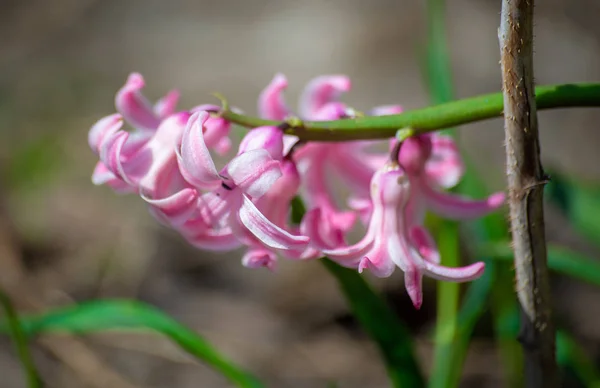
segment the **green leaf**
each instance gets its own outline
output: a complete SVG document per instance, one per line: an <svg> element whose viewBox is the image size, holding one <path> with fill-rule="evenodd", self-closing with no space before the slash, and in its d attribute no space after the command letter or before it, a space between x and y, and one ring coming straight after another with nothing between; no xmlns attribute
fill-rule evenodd
<svg viewBox="0 0 600 388"><path fill-rule="evenodd" d="M335 277L346 298L355 317L370 337L374 340L383 356L389 376L394 387L418 388L423 387L425 383L415 356L410 333L403 323L389 307L380 295L376 294L369 285L356 271L341 266L326 258L319 259L328 271Z"/></svg>
<svg viewBox="0 0 600 388"><path fill-rule="evenodd" d="M598 244L600 233L600 185L578 183L558 173L550 173L551 180L546 187L546 196L549 201L557 205L560 209L564 211L572 224L587 238L592 242Z"/></svg>
<svg viewBox="0 0 600 388"><path fill-rule="evenodd" d="M290 217L291 223L294 225L299 225L301 222L302 218L306 212L306 209L304 204L302 200L299 196L295 196L292 200L292 205Z"/></svg>
<svg viewBox="0 0 600 388"><path fill-rule="evenodd" d="M557 333L556 344L557 342L557 363L563 368L568 368L572 370L583 385L589 388L600 388L600 374L595 365L572 337L565 331L559 330Z"/></svg>
<svg viewBox="0 0 600 388"><path fill-rule="evenodd" d="M85 303L49 312L42 315L19 318L25 333L29 337L48 332L64 332L82 334L112 329L149 329L157 332L169 338L190 354L203 361L226 377L237 386L247 388L258 388L263 386L254 376L236 366L222 356L205 340L193 331L179 323L164 313L155 308L140 302L123 300L99 300ZM7 322L1 322L0 331L6 332L8 328Z"/></svg>
<svg viewBox="0 0 600 388"><path fill-rule="evenodd" d="M1 304L5 314L6 324L6 329L9 333L12 339L25 373L28 388L39 388L43 386L42 381L39 376L36 369L29 351L26 335L23 331L15 310L8 296L3 290L0 290L0 304Z"/></svg>

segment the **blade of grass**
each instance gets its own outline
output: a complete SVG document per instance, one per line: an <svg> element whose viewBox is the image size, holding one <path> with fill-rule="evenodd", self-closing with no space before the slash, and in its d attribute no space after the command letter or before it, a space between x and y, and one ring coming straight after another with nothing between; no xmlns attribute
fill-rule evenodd
<svg viewBox="0 0 600 388"><path fill-rule="evenodd" d="M26 336L22 328L15 310L8 295L2 290L0 290L0 303L5 313L6 327L11 337L23 368L27 383L28 388L40 388L43 386L42 381L39 376L36 369L29 350Z"/></svg>
<svg viewBox="0 0 600 388"><path fill-rule="evenodd" d="M356 271L341 266L326 258L320 260L328 271L335 277L355 317L367 333L376 343L385 361L388 374L394 387L419 388L425 385L424 380L414 354L411 336L408 330L403 323L384 301Z"/></svg>
<svg viewBox="0 0 600 388"><path fill-rule="evenodd" d="M38 316L21 317L20 321L25 335L29 337L48 332L64 332L82 334L113 329L149 329L166 336L190 354L203 361L227 378L237 386L245 388L259 388L263 386L255 377L238 367L222 356L205 340L194 332L176 321L158 309L137 301L121 300L98 300L52 311ZM0 331L7 332L11 322L0 322Z"/></svg>
<svg viewBox="0 0 600 388"><path fill-rule="evenodd" d="M435 345L433 367L429 384L430 387L454 386L448 384L451 380L440 376L456 375L460 373L461 361L449 353L460 336L458 332L459 320L458 314L460 294L460 284L451 282L437 282L437 318L435 336ZM426 77L431 101L434 105L452 101L454 97L449 55L445 38L445 20L444 9L445 5L443 0L427 0L428 40L426 47ZM457 222L438 218L439 227L437 238L442 264L449 267L456 267L460 265L459 228ZM455 129L447 129L446 134L456 137ZM458 381L457 375L453 380Z"/></svg>

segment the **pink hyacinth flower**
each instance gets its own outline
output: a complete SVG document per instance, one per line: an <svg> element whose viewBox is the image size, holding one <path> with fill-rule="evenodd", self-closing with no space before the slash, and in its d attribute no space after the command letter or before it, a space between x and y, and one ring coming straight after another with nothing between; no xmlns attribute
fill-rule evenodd
<svg viewBox="0 0 600 388"><path fill-rule="evenodd" d="M321 209L318 214L322 217L318 230L312 230L309 225L303 223L301 230L312 238L317 236L335 246L343 243L345 234L353 226L355 219L353 212L343 212L338 210L334 203L333 197L326 183L325 169L327 168L328 156L332 152L333 148L345 146L338 144L326 144L314 142L303 146L293 155L304 178L305 189L303 197L307 203L310 212L317 208ZM301 119L312 120L334 120L354 112L343 104L336 101L342 93L350 90L351 84L348 77L340 75L331 75L318 77L310 81L300 97L299 111ZM283 93L287 87L287 80L284 75L278 73L260 95L258 107L259 113L262 117L275 120L282 120L292 115L286 104ZM286 136L286 152L298 138Z"/></svg>
<svg viewBox="0 0 600 388"><path fill-rule="evenodd" d="M133 154L146 145L153 137L163 121L175 113L176 106L179 99L179 93L174 90L169 92L154 105L143 95L142 91L145 86L144 78L139 73L131 73L125 84L117 93L115 99L115 105L119 114L105 117L97 122L90 131L88 138L92 150L99 156L103 141L121 128L123 118L134 130L129 132L125 142L121 147L122 156ZM220 153L228 152L231 143L228 137L230 125L220 118L211 118L206 128L207 145ZM97 164L91 179L96 184L106 184L118 192L136 192L136 188L130 185L111 172L101 161ZM213 106L201 106L194 109L208 109Z"/></svg>
<svg viewBox="0 0 600 388"><path fill-rule="evenodd" d="M130 133L122 130L114 131L104 137L100 151L100 160L107 170L119 180L128 186L131 191L138 193L148 202L152 213L160 220L168 224L178 224L185 221L194 211L198 194L196 190L187 184L179 172L175 150L189 117L188 113L182 112L171 116L162 121L155 133L144 143L136 147L126 147Z"/></svg>
<svg viewBox="0 0 600 388"><path fill-rule="evenodd" d="M435 250L428 235L423 235L420 227L411 225L404 216L405 207L413 194L409 178L397 163L388 163L373 176L371 184L371 200L373 204L373 213L365 237L356 244L332 249L323 249L324 254L343 265L357 268L361 272L367 268L378 277L389 277L397 266L405 273L405 287L415 307L420 308L422 301L422 276L426 275L436 279L457 282L463 282L475 279L481 275L484 269L484 263L480 262L465 267L451 268L439 265Z"/></svg>
<svg viewBox="0 0 600 388"><path fill-rule="evenodd" d="M217 230L222 227L230 227L232 232L242 243L246 243L250 235L257 239L264 245L274 249L302 249L308 245L308 236L295 236L268 220L257 208L253 201L264 195L282 175L280 165L281 151L283 147L281 131L274 127L263 127L256 132L250 131L240 147L242 151L230 161L220 173L217 170L204 140L203 126L208 118L207 112L199 112L192 115L185 130L179 151L179 167L185 180L198 189L212 191L202 196L200 200L202 204L201 209L203 219L211 228Z"/></svg>
<svg viewBox="0 0 600 388"><path fill-rule="evenodd" d="M407 214L413 218L415 223L422 223L424 216L425 209L429 209L440 216L452 219L460 220L478 218L498 209L504 204L505 198L504 193L496 193L482 200L475 200L451 193L441 191L437 188L451 184L462 175L463 167L457 152L455 153L453 148L454 142L449 138L438 135L422 135L405 140L401 146L398 158L400 164L405 170L411 182L411 189L413 193L411 200L407 208ZM437 148L439 153L443 156L438 159L433 159ZM450 178L443 177L439 172L445 172L449 174Z"/></svg>

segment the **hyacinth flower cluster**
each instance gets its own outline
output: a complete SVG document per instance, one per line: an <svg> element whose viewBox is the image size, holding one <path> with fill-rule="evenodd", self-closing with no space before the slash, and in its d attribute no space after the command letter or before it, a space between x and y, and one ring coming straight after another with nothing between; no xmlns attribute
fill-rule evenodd
<svg viewBox="0 0 600 388"><path fill-rule="evenodd" d="M153 105L143 94L144 78L134 72L115 96L116 113L99 120L89 131L89 145L99 158L91 180L96 184L105 184L117 192L138 194L158 221L180 233L191 245L200 249L226 251L243 248L242 264L248 267L275 269L278 258L301 260L317 259L326 256L343 266L362 271L367 270L380 277L389 277L397 267L402 270L408 294L418 309L422 303L422 275L445 281L463 282L478 278L485 268L481 262L458 268L449 268L440 264L440 255L433 238L424 226L425 212L430 211L451 219L478 218L502 206L505 198L501 192L482 200L464 198L444 191L458 183L464 169L457 147L450 137L434 133L409 138L401 142L390 140L384 153L374 150L382 141L305 142L283 132L285 125L257 127L249 130L234 153L229 136L232 124L219 115L220 106L201 105L188 110L177 111L178 93L173 90ZM350 79L342 75L320 76L309 82L300 97L298 112L291 112L283 98L288 79L278 73L257 99L260 117L283 122L295 116L308 121L331 120L354 117L360 114L339 100L340 96L351 89ZM332 177L339 178L351 192L346 206L339 206L331 184ZM297 195L304 201L307 211L298 226L290 221L292 202ZM348 234L359 222L366 228L365 236L356 243L348 242ZM374 108L369 115L384 115L402 112L400 106L391 105ZM217 167L212 154L232 156L224 166Z"/></svg>

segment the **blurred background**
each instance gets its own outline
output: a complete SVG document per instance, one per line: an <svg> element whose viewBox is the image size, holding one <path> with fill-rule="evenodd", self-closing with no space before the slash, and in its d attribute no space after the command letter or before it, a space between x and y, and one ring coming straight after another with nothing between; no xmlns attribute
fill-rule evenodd
<svg viewBox="0 0 600 388"><path fill-rule="evenodd" d="M354 321L333 280L318 263L282 262L277 273L242 268L238 252L215 255L190 248L178 235L157 225L136 196L117 196L107 187L94 187L89 179L96 160L87 144L87 131L98 118L114 112L113 97L131 71L143 73L147 82L146 95L154 100L173 87L182 91L181 109L216 101L209 94L217 90L246 112L255 113L257 95L277 71L287 74L290 84L287 94L291 107L305 82L319 74L342 73L351 76L354 90L343 99L358 109L399 102L408 109L426 106L429 101L420 69L426 32L423 1L395 0L232 0L210 1L174 0L1 0L0 13L0 279L21 311L34 312L78 301L111 297L135 298L154 304L211 340L217 348L274 387L325 387L333 381L340 387L386 387L388 382L379 355ZM228 387L222 377L188 357L168 341L155 335L100 334L86 337L49 336L34 342L34 357L49 387ZM537 6L536 37L536 80L538 84L600 80L600 3L596 0L546 0ZM448 37L458 98L501 90L497 36L500 2L487 0L448 0ZM598 110L571 109L540 113L544 166L584 181L600 181ZM600 353L600 290L562 278L554 284L558 315L597 357ZM503 130L500 119L461 128L461 142L491 190L504 190ZM399 272L388 279L375 281L416 335L418 355L426 368L432 357L431 329L435 318L435 286L427 282L424 308L416 312L405 294ZM484 325L477 330L464 370L463 387L504 386L489 329ZM597 256L598 252L566 225L560 212L548 209L548 239ZM20 367L8 337L0 337L0 387L24 387Z"/></svg>

